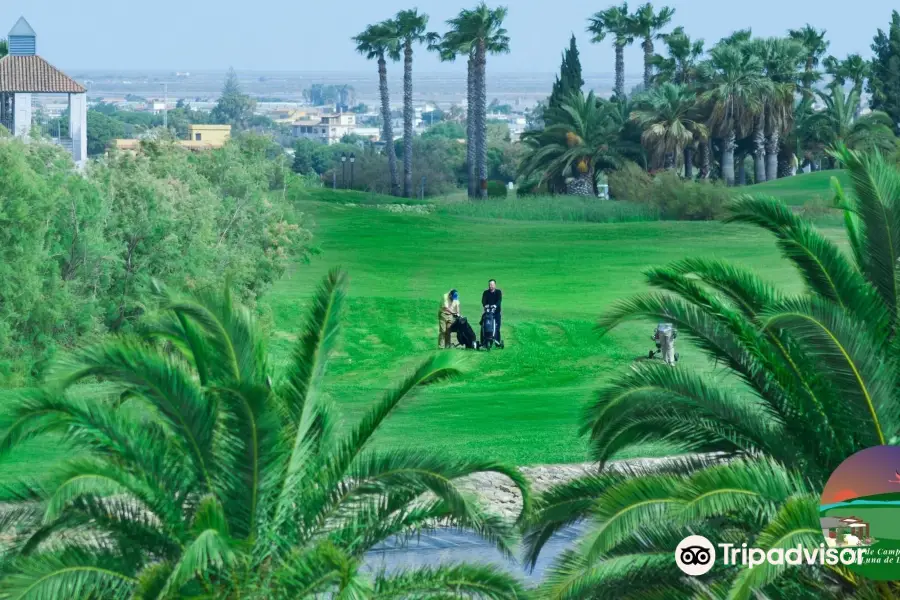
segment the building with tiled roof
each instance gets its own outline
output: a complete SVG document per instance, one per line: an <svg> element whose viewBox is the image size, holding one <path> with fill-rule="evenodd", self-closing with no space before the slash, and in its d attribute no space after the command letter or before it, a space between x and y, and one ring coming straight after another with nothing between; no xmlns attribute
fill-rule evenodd
<svg viewBox="0 0 900 600"><path fill-rule="evenodd" d="M0 59L0 124L17 137L28 138L32 127L32 94L64 94L68 96L69 120L69 137L53 140L70 151L76 164L82 166L87 157L86 88L36 54L36 33L22 16L8 34L8 55Z"/></svg>

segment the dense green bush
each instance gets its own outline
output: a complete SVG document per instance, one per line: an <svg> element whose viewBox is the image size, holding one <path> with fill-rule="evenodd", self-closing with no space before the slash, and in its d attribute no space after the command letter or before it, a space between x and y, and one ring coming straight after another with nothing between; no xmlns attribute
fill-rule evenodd
<svg viewBox="0 0 900 600"><path fill-rule="evenodd" d="M632 162L627 162L620 168L612 171L607 175L610 198L617 200L628 200L639 202L648 195L653 183L653 177L638 165Z"/></svg>
<svg viewBox="0 0 900 600"><path fill-rule="evenodd" d="M491 198L506 198L508 194L507 185L502 181L487 181L487 196Z"/></svg>
<svg viewBox="0 0 900 600"><path fill-rule="evenodd" d="M239 136L220 150L192 155L168 141L147 141L138 155L113 153L109 158L92 163L84 175L74 172L69 156L55 146L0 137L0 381L19 383L59 346L67 346L89 334L130 328L134 320L153 306L152 282L156 279L176 288L199 290L218 285L227 277L241 299L252 303L261 292L282 274L290 258L304 252L310 235L286 198L290 162L283 160L268 138L249 134Z"/></svg>
<svg viewBox="0 0 900 600"><path fill-rule="evenodd" d="M608 178L611 196L618 200L625 200L649 206L664 219L681 220L710 220L724 216L725 208L732 196L728 189L720 183L685 180L673 171L664 171L654 177L633 163L627 163L623 168L609 173Z"/></svg>

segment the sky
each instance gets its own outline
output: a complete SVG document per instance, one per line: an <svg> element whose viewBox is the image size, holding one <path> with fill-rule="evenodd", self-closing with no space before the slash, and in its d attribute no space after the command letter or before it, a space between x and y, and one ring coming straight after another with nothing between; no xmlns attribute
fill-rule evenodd
<svg viewBox="0 0 900 600"><path fill-rule="evenodd" d="M38 54L63 69L223 70L231 66L239 70L274 71L363 71L372 67L356 52L350 39L369 24L388 18L399 10L415 7L430 16L432 29L442 33L446 19L476 2L459 3L445 0L420 0L416 3L393 0L346 0L342 2L265 0L153 0L145 3L116 0L1 0L0 5L0 31L7 32L20 16L25 16L37 33ZM869 56L871 40L877 29L887 27L895 0L862 0L854 4L841 3L841 10L827 10L827 3L760 0L741 5L740 13L731 9L732 4L721 0L672 0L666 4L677 9L673 25L683 24L690 35L713 42L735 30L750 26L758 36L782 35L788 27L798 28L809 22L828 31L831 53L840 57L855 51ZM560 55L573 32L577 38L585 73L607 73L613 71L613 53L609 42L593 46L584 30L588 16L609 6L606 2L579 0L508 0L509 14L506 25L512 39L510 55L489 58L488 69L497 72L553 72L559 69ZM432 54L420 50L414 67L425 72L462 71L465 63L443 64ZM626 72L637 75L641 69L641 51L637 43L626 52Z"/></svg>
<svg viewBox="0 0 900 600"><path fill-rule="evenodd" d="M896 474L900 472L900 446L877 446L860 451L844 461L829 478L821 497L821 504L830 504L862 496L900 492L900 477Z"/></svg>

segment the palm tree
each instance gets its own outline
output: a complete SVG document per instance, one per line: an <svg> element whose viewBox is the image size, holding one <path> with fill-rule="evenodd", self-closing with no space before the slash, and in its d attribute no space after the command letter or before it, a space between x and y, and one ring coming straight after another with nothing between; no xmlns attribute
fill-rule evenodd
<svg viewBox="0 0 900 600"><path fill-rule="evenodd" d="M721 168L723 178L729 186L734 185L734 150L738 133L743 133L755 115L759 113L763 92L768 84L762 76L762 63L758 57L751 53L744 52L739 46L719 45L712 50L708 67L711 81L709 89L703 94L703 99L711 104L710 126L718 132L723 141Z"/></svg>
<svg viewBox="0 0 900 600"><path fill-rule="evenodd" d="M438 53L442 61L454 62L458 56L467 56L467 100L468 114L466 120L466 138L468 198L475 198L477 193L477 181L476 174L477 162L475 136L475 126L474 105L476 101L474 54L474 46L471 40L460 38L458 30L452 29L439 40L434 42L429 48Z"/></svg>
<svg viewBox="0 0 900 600"><path fill-rule="evenodd" d="M588 32L593 34L592 43L599 43L605 40L608 35L612 35L615 51L615 83L614 94L616 98L625 98L624 75L624 50L626 46L631 45L634 41L633 28L626 1L620 5L611 7L603 11L595 13L589 20Z"/></svg>
<svg viewBox="0 0 900 600"><path fill-rule="evenodd" d="M262 331L247 309L234 305L228 293L184 299L166 295L164 317L147 324L144 339L124 337L100 343L75 354L56 371L51 387L5 399L0 421L3 452L16 452L22 443L64 445L67 455L2 489L4 552L0 566L0 591L8 598L204 598L417 597L438 593L478 597L520 598L522 591L514 579L489 567L461 565L366 576L361 569L364 554L375 544L393 535L406 536L441 522L477 531L508 555L511 527L463 496L453 481L472 472L493 471L507 475L528 499L526 483L517 471L486 460L456 460L420 452L373 449L371 438L400 403L421 386L448 378L457 371L446 355L427 359L352 426L336 428L336 413L322 392L325 370L339 338L345 276L333 271L315 294L306 324L287 369L273 383ZM67 393L74 384L97 377L106 383L98 393Z"/></svg>
<svg viewBox="0 0 900 600"><path fill-rule="evenodd" d="M633 35L643 39L642 46L644 53L644 71L643 82L644 90L649 90L652 82L652 74L654 51L654 45L653 40L659 37L658 32L669 24L676 11L669 7L664 7L657 13L651 3L646 3L638 8L630 20Z"/></svg>
<svg viewBox="0 0 900 600"><path fill-rule="evenodd" d="M413 65L413 48L416 43L434 43L436 36L427 32L428 15L418 13L417 9L399 11L393 20L386 22L391 30L391 37L387 40L391 58L395 61L399 61L402 55L404 66L404 152L403 160L404 170L403 197L411 198L413 193L412 170L413 123L414 117L412 69Z"/></svg>
<svg viewBox="0 0 900 600"><path fill-rule="evenodd" d="M761 91L763 103L759 116L755 133L757 182L778 178L778 158L781 140L781 136L791 130L792 124L794 99L797 88L797 72L805 58L805 48L794 40L782 38L768 38L761 40L757 40L748 44L749 51L758 55L762 62L764 74L769 84ZM761 135L765 144L763 149L759 144Z"/></svg>
<svg viewBox="0 0 900 600"><path fill-rule="evenodd" d="M523 133L523 141L528 149L519 168L523 177L539 176L541 183L557 178L571 177L567 193L586 196L596 195L596 175L599 169L618 166L622 161L616 145L620 129L611 113L618 110L615 102L606 102L596 97L592 91L586 96L580 92L564 100L561 106L547 109L553 112L550 126L542 130Z"/></svg>
<svg viewBox="0 0 900 600"><path fill-rule="evenodd" d="M8 53L8 43L6 39L0 39L0 58L1 58L5 57Z"/></svg>
<svg viewBox="0 0 900 600"><path fill-rule="evenodd" d="M449 20L450 31L447 36L451 42L462 48L470 48L469 53L472 59L471 66L474 70L473 84L476 95L474 105L470 103L470 109L475 108L474 121L475 151L478 179L478 188L477 195L483 198L487 196L487 136L486 63L488 54L500 54L509 52L509 36L502 24L508 13L507 7L490 8L483 2L473 9L461 11L455 18Z"/></svg>
<svg viewBox="0 0 900 600"><path fill-rule="evenodd" d="M695 81L697 77L697 68L699 60L704 52L704 43L702 39L692 40L685 32L683 27L678 26L671 33L660 36L666 46L669 55L668 59L658 56L654 56L654 65L657 69L656 82L661 83L669 82L681 85L687 85Z"/></svg>
<svg viewBox="0 0 900 600"><path fill-rule="evenodd" d="M685 177L691 177L689 172L692 161L692 144L696 138L706 138L706 126L698 120L696 94L687 87L670 83L666 83L651 90L635 101L636 107L630 118L638 123L643 130L642 141L650 154L667 169L675 168L678 156L684 151Z"/></svg>
<svg viewBox="0 0 900 600"><path fill-rule="evenodd" d="M833 56L828 56L823 62L826 72L833 78L829 85L843 86L849 80L852 84L853 89L858 89L861 93L865 80L869 77L870 71L870 63L862 58L860 54L850 54L842 62Z"/></svg>
<svg viewBox="0 0 900 600"><path fill-rule="evenodd" d="M889 115L881 111L873 111L860 116L860 92L855 88L845 94L844 90L833 85L827 93L816 92L826 108L813 114L805 125L808 137L826 147L844 145L851 149L863 151L877 150L890 153L896 150L898 140L893 132L893 122Z"/></svg>
<svg viewBox="0 0 900 600"><path fill-rule="evenodd" d="M551 490L537 500L525 542L532 562L549 536L565 525L587 517L593 522L583 541L557 563L546 589L555 598L616 597L696 598L698 589L686 582L671 560L671 552L687 532L758 548L818 547L822 543L818 511L820 490L836 467L856 451L892 440L900 433L900 364L896 353L900 273L895 265L900 247L900 222L893 217L900 172L881 157L841 149L834 154L848 168L854 194L847 194L835 183L839 205L844 211L849 253L776 198L744 197L734 203L730 220L772 232L784 259L794 264L806 287L802 293L782 292L748 269L718 259L694 258L647 271L648 282L659 291L620 302L602 317L599 329L604 333L633 318L672 322L726 372L710 376L686 368L644 363L606 385L585 414L582 431L588 435L592 458L603 464L622 450L640 455L646 444L675 443L679 452L719 452L733 462L708 466L708 455L674 461L661 473L599 473ZM893 598L900 585L869 582L842 569L761 566L753 569L713 571L705 577L703 597L840 598Z"/></svg>
<svg viewBox="0 0 900 600"><path fill-rule="evenodd" d="M358 52L365 55L369 60L377 60L379 79L379 85L383 126L383 139L388 158L391 182L391 195L400 196L400 188L395 150L386 65L386 55L393 53L391 44L397 39L393 36L389 23L381 23L376 25L371 25L353 39Z"/></svg>
<svg viewBox="0 0 900 600"><path fill-rule="evenodd" d="M808 24L801 29L788 31L790 38L802 44L806 51L805 67L801 79L804 92L811 96L813 84L817 82L821 76L816 69L827 51L829 43L825 38L826 30L818 30Z"/></svg>

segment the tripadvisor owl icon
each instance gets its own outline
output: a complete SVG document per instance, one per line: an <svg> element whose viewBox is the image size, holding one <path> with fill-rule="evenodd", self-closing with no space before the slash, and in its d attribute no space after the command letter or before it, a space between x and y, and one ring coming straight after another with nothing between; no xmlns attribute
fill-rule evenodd
<svg viewBox="0 0 900 600"><path fill-rule="evenodd" d="M689 576L698 576L707 573L715 563L715 548L712 542L702 536L692 535L683 539L675 549L675 561L680 570Z"/></svg>

